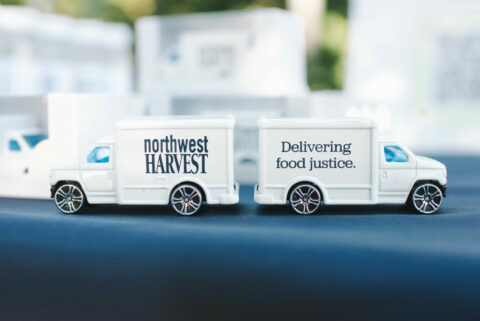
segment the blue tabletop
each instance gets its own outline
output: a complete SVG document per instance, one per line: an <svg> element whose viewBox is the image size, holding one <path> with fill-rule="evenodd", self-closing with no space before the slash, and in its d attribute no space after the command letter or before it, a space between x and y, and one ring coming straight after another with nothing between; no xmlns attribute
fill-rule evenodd
<svg viewBox="0 0 480 321"><path fill-rule="evenodd" d="M386 320L425 320L480 319L480 158L453 158L437 158L447 165L449 177L448 194L439 213L435 215L419 215L402 206L329 206L321 209L320 214L312 216L295 215L287 206L258 206L253 201L253 187L241 186L241 203L236 206L208 206L194 217L179 217L166 207L143 207L97 206L78 216L61 215L51 201L0 199L0 320L295 320L299 319Z"/></svg>

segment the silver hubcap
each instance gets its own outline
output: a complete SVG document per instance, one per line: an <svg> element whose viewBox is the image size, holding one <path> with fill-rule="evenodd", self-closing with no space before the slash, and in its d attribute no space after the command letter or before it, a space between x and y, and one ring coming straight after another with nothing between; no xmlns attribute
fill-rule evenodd
<svg viewBox="0 0 480 321"><path fill-rule="evenodd" d="M171 202L172 206L176 212L182 215L191 215L195 213L200 209L202 201L202 197L201 193L197 187L190 185L181 185L172 192Z"/></svg>
<svg viewBox="0 0 480 321"><path fill-rule="evenodd" d="M70 214L77 212L83 206L84 200L83 194L81 190L76 186L71 184L67 184L60 187L55 194L54 198L57 206L61 211L65 213Z"/></svg>
<svg viewBox="0 0 480 321"><path fill-rule="evenodd" d="M416 188L413 194L413 204L416 209L421 213L426 214L431 214L437 211L440 207L442 203L443 196L440 190L436 185L432 184L425 184Z"/></svg>
<svg viewBox="0 0 480 321"><path fill-rule="evenodd" d="M292 207L297 213L302 214L311 214L315 212L319 208L321 200L320 192L314 186L307 184L296 186L292 192L290 196L290 203Z"/></svg>

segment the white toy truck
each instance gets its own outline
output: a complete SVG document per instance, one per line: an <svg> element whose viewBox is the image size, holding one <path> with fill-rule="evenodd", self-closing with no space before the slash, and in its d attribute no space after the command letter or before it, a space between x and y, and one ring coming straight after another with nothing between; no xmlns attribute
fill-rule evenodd
<svg viewBox="0 0 480 321"><path fill-rule="evenodd" d="M179 117L163 118L146 117L138 119L117 122L115 137L101 139L84 157L54 167L51 172L51 195L60 211L70 214L79 212L85 204L160 205L170 204L176 212L182 215L191 215L197 212L204 201L209 204L233 204L238 202L239 186L234 182L233 163L233 135L234 121L233 117L214 118L187 118Z"/></svg>
<svg viewBox="0 0 480 321"><path fill-rule="evenodd" d="M406 202L419 213L428 214L434 213L439 209L446 194L447 173L445 165L432 159L415 155L409 149L393 140L378 138L376 125L373 121L364 119L322 120L313 119L262 119L258 121L259 133L259 183L255 188L255 201L260 204L283 204L290 203L294 211L300 214L311 214L317 211L322 204L402 204Z"/></svg>

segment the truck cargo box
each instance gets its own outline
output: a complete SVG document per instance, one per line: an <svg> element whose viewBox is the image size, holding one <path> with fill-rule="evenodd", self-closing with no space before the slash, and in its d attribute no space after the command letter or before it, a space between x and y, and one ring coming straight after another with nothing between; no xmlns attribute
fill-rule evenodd
<svg viewBox="0 0 480 321"><path fill-rule="evenodd" d="M378 169L377 142L377 132L375 122L368 120L347 119L339 120L299 119L260 119L259 124L259 185L256 191L256 199L259 203L274 204L284 204L287 199L287 193L292 186L303 180L313 181L322 190L324 202L328 204L368 204L377 202Z"/></svg>
<svg viewBox="0 0 480 321"><path fill-rule="evenodd" d="M117 122L115 143L117 190L119 204L168 204L170 191L174 186L183 181L190 181L199 185L205 193L206 201L211 204L232 203L232 195L238 195L238 191L234 191L235 187L233 168L233 137L234 117L203 118L187 117L149 117Z"/></svg>

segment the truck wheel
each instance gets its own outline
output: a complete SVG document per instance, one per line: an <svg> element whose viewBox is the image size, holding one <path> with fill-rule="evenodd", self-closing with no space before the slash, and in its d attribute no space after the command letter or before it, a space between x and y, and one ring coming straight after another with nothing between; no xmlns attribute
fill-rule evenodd
<svg viewBox="0 0 480 321"><path fill-rule="evenodd" d="M295 187L290 194L289 200L292 207L295 211L300 214L305 215L311 214L317 211L320 206L321 200L321 194L319 190L316 186L309 184L302 184Z"/></svg>
<svg viewBox="0 0 480 321"><path fill-rule="evenodd" d="M66 214L74 214L79 212L83 207L86 202L84 194L82 190L78 185L71 183L67 183L61 185L56 191L54 195L54 200L56 205L59 210Z"/></svg>
<svg viewBox="0 0 480 321"><path fill-rule="evenodd" d="M196 213L200 208L202 204L202 194L200 190L196 186L188 184L183 184L174 189L171 195L170 203L173 208L178 214L185 215L192 215Z"/></svg>
<svg viewBox="0 0 480 321"><path fill-rule="evenodd" d="M428 183L424 183L415 187L411 197L411 203L414 208L418 213L425 214L432 214L436 212L440 207L442 203L443 197L442 193L439 187L434 184Z"/></svg>

